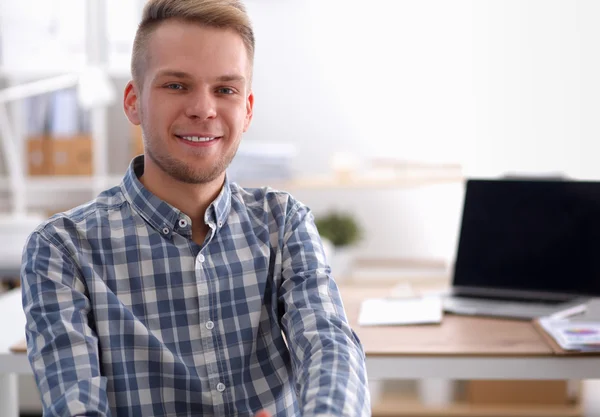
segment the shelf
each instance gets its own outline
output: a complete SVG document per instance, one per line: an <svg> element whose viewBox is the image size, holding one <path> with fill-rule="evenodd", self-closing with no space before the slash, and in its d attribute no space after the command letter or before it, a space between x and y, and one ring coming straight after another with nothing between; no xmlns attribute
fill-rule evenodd
<svg viewBox="0 0 600 417"><path fill-rule="evenodd" d="M106 184L105 188L119 184L123 177L122 175L115 175L104 177L80 176L41 176L27 177L25 181L27 189L40 192L52 192L63 191L67 192L78 191L93 191L97 181ZM0 180L0 190L7 191L11 188L8 178L2 177Z"/></svg>
<svg viewBox="0 0 600 417"><path fill-rule="evenodd" d="M337 189L358 189L362 188L371 189L402 188L455 183L462 183L464 179L458 176L438 177L388 178L390 179L363 178L357 177L349 179L340 179L329 176L317 176L295 179L287 181L281 180L272 181L264 180L250 181L239 184L245 187L258 187L268 185L275 189L288 190L298 190L307 189L314 190ZM87 176L36 176L26 177L26 188L42 191L83 191L92 189L96 180L103 180L108 186L117 185L122 179L124 175L110 175L104 178ZM5 191L9 189L9 181L7 177L0 177L0 190Z"/></svg>
<svg viewBox="0 0 600 417"><path fill-rule="evenodd" d="M317 176L286 180L281 180L269 181L265 180L247 181L240 185L250 187L268 185L276 189L290 190L309 189L317 190L322 189L376 189L399 188L406 188L457 183L464 183L464 177L459 175L435 176L416 176L406 175L408 176L387 177L351 176L347 177Z"/></svg>
<svg viewBox="0 0 600 417"><path fill-rule="evenodd" d="M372 189L405 188L455 183L462 183L464 179L458 176L452 177L436 177L379 179L371 178L338 179L333 177L321 176L323 177L312 177L300 178L287 181L281 180L272 181L264 180L250 181L239 184L245 187L257 187L268 185L275 189L295 191L300 190L361 189ZM41 191L65 191L63 192L93 190L96 181L103 181L107 188L119 184L124 175L110 175L106 177L80 176L31 176L25 178L26 186L29 190ZM0 177L0 191L9 191L10 184L7 177Z"/></svg>
<svg viewBox="0 0 600 417"><path fill-rule="evenodd" d="M496 417L581 417L583 413L581 405L576 403L562 406L530 405L473 405L463 402L459 402L439 407L429 407L421 404L417 398L405 395L392 397L389 393L373 406L373 417Z"/></svg>

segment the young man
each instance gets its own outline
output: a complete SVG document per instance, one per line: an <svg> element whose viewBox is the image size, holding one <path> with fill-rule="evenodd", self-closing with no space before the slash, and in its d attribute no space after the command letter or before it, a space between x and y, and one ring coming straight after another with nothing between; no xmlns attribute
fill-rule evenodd
<svg viewBox="0 0 600 417"><path fill-rule="evenodd" d="M149 0L135 39L132 61L133 78L124 91L124 110L131 123L142 125L145 154L134 159L121 184L105 192L86 205L54 217L36 229L26 244L21 275L29 357L44 404L44 416L243 416L368 416L370 411L363 350L347 322L338 290L331 277L311 211L288 194L267 189L244 189L228 181L225 173L251 120L254 100L251 88L254 36L244 8L237 0Z"/></svg>

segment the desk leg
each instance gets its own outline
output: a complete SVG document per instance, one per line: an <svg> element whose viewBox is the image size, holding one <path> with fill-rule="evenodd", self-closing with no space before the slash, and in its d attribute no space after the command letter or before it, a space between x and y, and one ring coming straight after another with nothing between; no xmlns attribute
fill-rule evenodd
<svg viewBox="0 0 600 417"><path fill-rule="evenodd" d="M430 379L417 380L419 397L421 403L426 406L439 407L447 406L453 403L455 395L455 381L446 379L435 379Z"/></svg>
<svg viewBox="0 0 600 417"><path fill-rule="evenodd" d="M373 405L377 404L380 401L384 386L384 380L375 380L369 379L368 381L371 403Z"/></svg>
<svg viewBox="0 0 600 417"><path fill-rule="evenodd" d="M5 417L19 417L19 408L18 385L18 374L0 374L0 416Z"/></svg>

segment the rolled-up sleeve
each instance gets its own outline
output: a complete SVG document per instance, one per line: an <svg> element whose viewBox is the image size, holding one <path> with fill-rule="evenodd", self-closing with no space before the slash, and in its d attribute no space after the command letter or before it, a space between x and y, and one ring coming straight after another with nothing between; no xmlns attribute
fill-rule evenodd
<svg viewBox="0 0 600 417"><path fill-rule="evenodd" d="M338 289L327 266L321 241L312 214L308 208L298 203L288 214L286 223L282 253L282 282L279 292L279 300L284 310L282 322L291 354L298 392L298 398L303 416L371 416L364 352L358 338L348 323Z"/></svg>
<svg viewBox="0 0 600 417"><path fill-rule="evenodd" d="M90 324L90 302L81 276L72 259L59 243L44 235L39 231L35 231L29 238L24 248L21 275L23 305L26 317L26 332L28 355L41 396L45 416L111 416L106 395L106 378L101 375L99 362L97 338Z"/></svg>

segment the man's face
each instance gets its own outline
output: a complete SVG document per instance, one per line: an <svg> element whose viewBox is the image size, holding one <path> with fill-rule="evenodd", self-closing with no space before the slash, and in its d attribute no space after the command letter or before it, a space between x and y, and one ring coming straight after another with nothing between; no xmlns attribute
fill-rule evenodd
<svg viewBox="0 0 600 417"><path fill-rule="evenodd" d="M141 124L144 133L145 143L146 164L153 164L169 176L182 182L198 184L210 182L221 176L235 155L243 133L248 129L252 116L253 96L250 90L250 65L246 49L241 37L235 31L204 27L197 24L174 20L162 23L150 37L147 47L147 63L140 86L128 85L125 92L125 107L130 120ZM128 112L128 100L134 104Z"/></svg>

